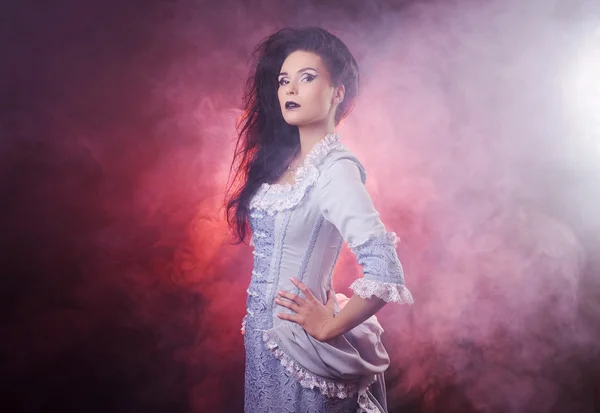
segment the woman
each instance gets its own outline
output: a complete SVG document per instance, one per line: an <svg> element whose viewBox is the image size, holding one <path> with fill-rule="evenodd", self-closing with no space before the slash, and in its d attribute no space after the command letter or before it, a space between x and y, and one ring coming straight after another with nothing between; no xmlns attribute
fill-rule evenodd
<svg viewBox="0 0 600 413"><path fill-rule="evenodd" d="M232 166L234 177L227 205L228 220L239 242L245 241L249 224L251 232L250 245L254 246L254 267L248 291L247 313L242 326L246 351L245 412L387 412L383 374L389 364L389 358L380 341L381 327L373 315L388 302L412 303L395 249L396 235L386 231L364 186L366 174L359 160L341 144L335 128L350 111L358 92L358 67L347 47L336 37L322 29L283 29L264 40L255 50L256 66L248 82L244 114L238 126L240 131ZM352 282L353 297L343 306L333 290L331 276L343 241L348 243L363 268L364 277Z"/></svg>

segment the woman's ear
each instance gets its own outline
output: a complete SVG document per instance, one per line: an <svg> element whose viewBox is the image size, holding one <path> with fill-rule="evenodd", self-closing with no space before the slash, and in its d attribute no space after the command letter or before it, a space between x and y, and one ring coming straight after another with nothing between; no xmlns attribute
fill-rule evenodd
<svg viewBox="0 0 600 413"><path fill-rule="evenodd" d="M339 104L343 102L345 94L345 88L343 84L336 87L335 90L333 102L335 104Z"/></svg>

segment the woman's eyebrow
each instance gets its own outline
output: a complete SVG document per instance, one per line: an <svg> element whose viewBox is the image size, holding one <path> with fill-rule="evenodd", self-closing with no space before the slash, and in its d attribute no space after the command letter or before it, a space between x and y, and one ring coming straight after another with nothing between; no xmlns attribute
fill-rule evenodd
<svg viewBox="0 0 600 413"><path fill-rule="evenodd" d="M298 73L301 73L310 70L314 71L318 73L316 69L309 67L308 67L298 70ZM282 72L278 75L280 76L284 75L288 75L288 73L286 72Z"/></svg>

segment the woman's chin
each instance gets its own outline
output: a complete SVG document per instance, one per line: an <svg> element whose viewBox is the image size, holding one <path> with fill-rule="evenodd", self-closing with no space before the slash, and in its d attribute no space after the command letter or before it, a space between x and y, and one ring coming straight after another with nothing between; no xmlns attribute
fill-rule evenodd
<svg viewBox="0 0 600 413"><path fill-rule="evenodd" d="M301 120L295 119L285 119L285 118L283 119L287 122L286 123L292 126L302 126L306 123Z"/></svg>
<svg viewBox="0 0 600 413"><path fill-rule="evenodd" d="M310 119L304 119L299 117L291 116L287 116L289 117L284 117L285 122L290 125L292 126L296 126L300 127L303 126L308 125L314 122L314 120Z"/></svg>

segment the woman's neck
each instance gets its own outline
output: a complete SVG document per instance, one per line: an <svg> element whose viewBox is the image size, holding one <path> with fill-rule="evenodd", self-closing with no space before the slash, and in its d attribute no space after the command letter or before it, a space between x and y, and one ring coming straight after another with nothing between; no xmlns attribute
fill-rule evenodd
<svg viewBox="0 0 600 413"><path fill-rule="evenodd" d="M299 156L300 159L302 159L310 152L314 145L323 139L327 135L334 132L335 128L333 124L329 125L323 125L313 126L309 125L299 128L300 142L301 150Z"/></svg>

